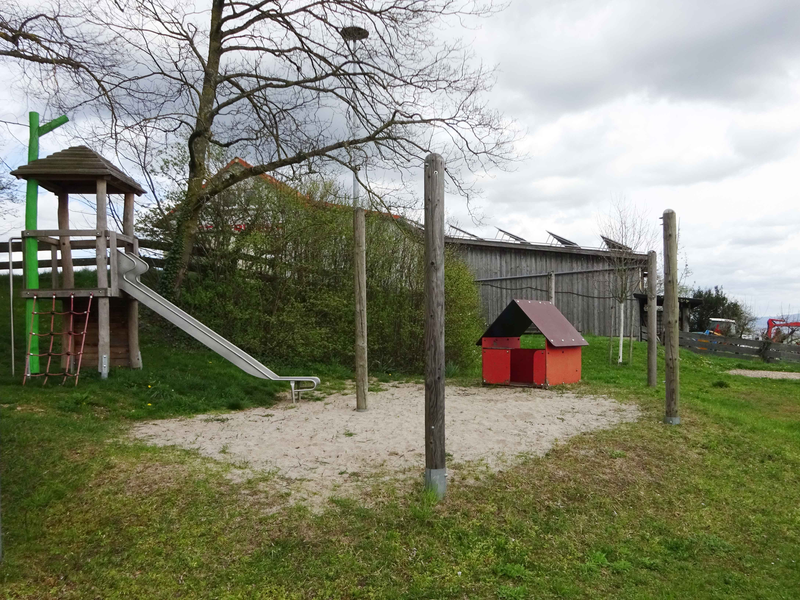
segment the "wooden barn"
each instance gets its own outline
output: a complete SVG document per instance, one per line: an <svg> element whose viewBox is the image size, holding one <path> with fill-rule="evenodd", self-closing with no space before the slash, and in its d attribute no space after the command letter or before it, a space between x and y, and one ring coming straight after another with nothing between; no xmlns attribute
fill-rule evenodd
<svg viewBox="0 0 800 600"><path fill-rule="evenodd" d="M521 240L487 240L468 235L462 238L452 234L446 237L447 246L457 251L470 268L479 284L484 318L488 324L514 299L550 300L550 286L554 287L553 302L569 322L582 334L605 335L618 334L619 304L611 297L617 274L612 263L614 253L604 248L585 248L556 236L553 244L536 244ZM625 306L625 332L638 338L640 332L639 305L632 294ZM647 254L631 254L629 265L629 277L642 281L647 269Z"/></svg>

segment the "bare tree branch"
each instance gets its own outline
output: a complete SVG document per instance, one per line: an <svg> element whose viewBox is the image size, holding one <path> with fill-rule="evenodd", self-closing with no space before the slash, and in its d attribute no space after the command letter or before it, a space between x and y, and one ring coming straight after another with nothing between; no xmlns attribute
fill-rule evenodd
<svg viewBox="0 0 800 600"><path fill-rule="evenodd" d="M446 157L450 183L469 200L474 191L468 173L504 165L513 155L516 130L488 105L485 98L494 81L493 69L485 67L461 40L441 34L441 24L489 16L499 10L492 0L293 0L279 3L265 0L205 0L200 7L177 0L43 0L28 12L21 8L0 7L0 57L19 63L27 88L67 113L82 112L91 126L86 140L99 149L111 145L117 153L137 161L150 184L160 158L174 144L185 144L188 158L175 242L164 273L177 292L187 264L201 209L214 195L245 179L264 173L292 176L301 168L316 172L345 165L354 170L369 168L402 175L419 169L427 152L438 151ZM214 146L228 149L255 166L232 175L212 170L209 151ZM342 28L353 25L365 28L369 38L349 42L342 37Z"/></svg>

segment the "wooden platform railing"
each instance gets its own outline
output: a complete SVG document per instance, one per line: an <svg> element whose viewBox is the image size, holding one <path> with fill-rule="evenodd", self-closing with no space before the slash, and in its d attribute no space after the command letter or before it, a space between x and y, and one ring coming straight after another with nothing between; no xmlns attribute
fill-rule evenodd
<svg viewBox="0 0 800 600"><path fill-rule="evenodd" d="M171 245L163 241L144 239L138 239L138 249L165 251L169 249ZM77 239L70 241L71 250L84 250L96 248L96 239ZM9 242L0 242L0 272L6 272L8 268L8 262ZM53 247L60 243L58 239L47 236L39 239L38 246L38 251L52 251ZM72 258L72 266L79 267L96 266L96 259L87 257ZM139 256L152 267L159 268L164 266L165 259L153 257ZM19 241L14 241L10 243L12 253L23 253L23 244ZM39 259L38 263L39 269L52 268L53 264L52 259ZM195 246L192 252L193 256L206 256L208 251L200 246ZM24 268L24 260L14 260L11 267L15 270L20 270ZM117 232L117 239L129 242L130 237ZM59 255L56 266L62 268L64 263ZM83 230L90 231L94 234L94 230Z"/></svg>
<svg viewBox="0 0 800 600"><path fill-rule="evenodd" d="M119 296L116 249L121 247L138 255L138 241L135 236L104 229L57 229L53 230L23 230L22 235L23 243L5 243L5 253L24 250L24 239L33 238L37 240L37 249L51 250L51 261L38 261L38 267L51 267L52 275L49 293L55 296L80 296L90 294L99 297L112 297ZM97 287L86 289L75 289L73 284L73 267L94 265L99 268L105 266L102 270L97 270ZM95 249L95 258L72 259L72 249ZM30 290L23 288L21 292L22 297L30 297L41 294L40 290ZM12 268L24 267L24 260L12 262ZM59 281L59 268L61 266L63 282ZM111 272L106 276L107 269Z"/></svg>
<svg viewBox="0 0 800 600"><path fill-rule="evenodd" d="M800 346L775 343L763 340L752 340L705 334L681 332L679 338L680 346L697 353L746 359L761 358L767 361L783 361L800 362Z"/></svg>

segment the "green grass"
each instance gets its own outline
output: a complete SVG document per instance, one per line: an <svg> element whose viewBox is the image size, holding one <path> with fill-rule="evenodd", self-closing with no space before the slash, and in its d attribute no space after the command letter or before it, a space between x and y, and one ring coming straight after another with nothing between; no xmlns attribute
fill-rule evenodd
<svg viewBox="0 0 800 600"><path fill-rule="evenodd" d="M135 420L213 412L270 404L280 387L244 376L225 362L181 339L168 341L156 326L143 331L143 372L114 371L106 383L89 375L76 387L25 385L9 377L8 353L0 354L0 447L5 561L0 567L0 595L5 598L687 598L796 598L800 581L800 381L751 379L726 374L730 368L772 366L682 353L681 427L663 426L663 389L645 387L645 345L635 344L633 365L608 365L608 340L593 337L584 353L583 382L569 388L579 393L605 394L640 406L641 421L573 438L541 457L494 475L478 474L473 481L451 484L446 501L437 504L416 486L377 484L369 503L335 498L321 515L289 505L269 474L236 484L224 475L231 468L178 449L149 447L128 441L124 434ZM342 389L347 369L319 367L331 390ZM457 373L460 382L476 382L475 374ZM0 296L0 312L7 315L7 296ZM379 385L397 377L381 373ZM0 333L8 339L5 318Z"/></svg>

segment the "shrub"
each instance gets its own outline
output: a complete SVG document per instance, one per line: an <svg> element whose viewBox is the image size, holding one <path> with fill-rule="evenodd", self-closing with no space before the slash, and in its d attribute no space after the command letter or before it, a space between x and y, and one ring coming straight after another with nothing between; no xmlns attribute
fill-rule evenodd
<svg viewBox="0 0 800 600"><path fill-rule="evenodd" d="M256 182L219 196L204 212L198 241L203 255L193 257L178 304L213 329L269 364L306 365L313 363L352 365L354 360L353 235L351 207L336 203L332 186L315 186L304 195L263 182ZM367 216L367 282L369 357L370 369L387 372L420 372L423 365L423 249L421 232L404 221L384 213L370 212ZM479 294L471 273L454 251L447 251L445 263L446 359L449 365L470 370L480 358L475 342L482 332ZM170 234L170 222L151 214L143 223L148 235L166 239Z"/></svg>

